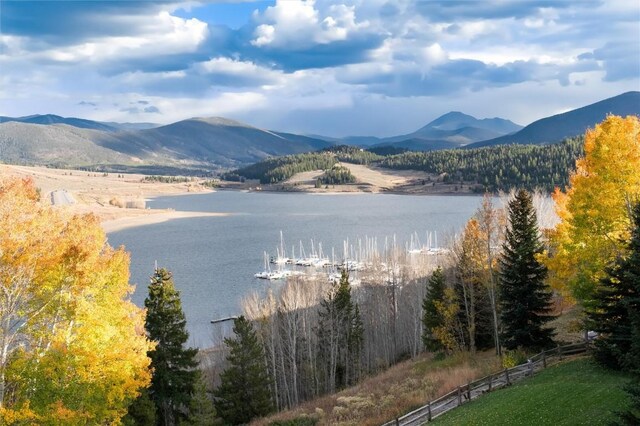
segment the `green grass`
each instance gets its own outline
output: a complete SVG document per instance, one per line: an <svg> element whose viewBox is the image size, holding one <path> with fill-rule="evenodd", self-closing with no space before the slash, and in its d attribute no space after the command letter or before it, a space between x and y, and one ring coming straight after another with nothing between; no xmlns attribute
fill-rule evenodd
<svg viewBox="0 0 640 426"><path fill-rule="evenodd" d="M434 423L439 426L450 425L551 425L555 426L568 425L606 425L616 418L614 411L622 411L627 407L628 399L622 388L628 379L624 374L603 369L588 359L578 359L553 366L529 379L525 379L508 388L483 396L476 400L439 417Z"/></svg>

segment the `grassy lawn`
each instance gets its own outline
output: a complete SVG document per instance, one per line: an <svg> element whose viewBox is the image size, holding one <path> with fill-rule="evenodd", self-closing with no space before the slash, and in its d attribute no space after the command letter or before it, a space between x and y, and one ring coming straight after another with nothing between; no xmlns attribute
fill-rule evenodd
<svg viewBox="0 0 640 426"><path fill-rule="evenodd" d="M615 418L613 411L620 411L626 408L628 401L627 396L621 388L627 379L625 375L600 368L589 359L580 359L553 366L533 377L522 381L508 388L484 396L462 407L451 411L435 420L435 425L545 425L606 425Z"/></svg>

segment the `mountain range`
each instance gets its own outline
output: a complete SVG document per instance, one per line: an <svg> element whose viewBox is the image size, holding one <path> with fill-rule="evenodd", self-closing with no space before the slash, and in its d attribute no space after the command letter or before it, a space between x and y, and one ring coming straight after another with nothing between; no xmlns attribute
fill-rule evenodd
<svg viewBox="0 0 640 426"><path fill-rule="evenodd" d="M640 114L640 91L631 91L577 109L538 120L528 125L516 133L470 144L468 148L504 144L540 144L557 142L568 137L584 134L587 129L604 120L608 114L623 116Z"/></svg>
<svg viewBox="0 0 640 426"><path fill-rule="evenodd" d="M102 122L72 117L63 117L52 114L46 114L44 115L34 115L22 117L14 117L0 116L0 123L7 122L18 122L36 124L44 124L48 125L55 124L66 124L71 126L80 128L105 131L138 130L159 127L159 124L149 123L128 123Z"/></svg>
<svg viewBox="0 0 640 426"><path fill-rule="evenodd" d="M5 120L0 125L0 160L7 163L52 165L74 167L104 164L169 166L174 167L215 169L253 163L267 157L314 151L331 146L330 142L298 135L267 131L229 119L215 117L188 119L164 126L139 130L103 130L100 123L76 119L66 119L64 124L38 124L15 120Z"/></svg>
<svg viewBox="0 0 640 426"><path fill-rule="evenodd" d="M318 136L308 136L260 129L244 123L219 117L189 119L163 126L146 123L107 123L75 118L66 118L51 114L14 118L0 116L0 161L7 163L46 165L73 167L102 165L147 166L153 165L180 168L215 169L234 167L251 163L270 157L319 150L333 145L344 144L366 147L375 146L388 146L418 151L482 146L510 143L550 143L581 134L588 128L603 120L609 113L620 115L640 114L640 92L628 92L581 108L539 120L524 127L502 118L479 119L459 112L449 112L411 133L387 138L365 137L329 138Z"/></svg>

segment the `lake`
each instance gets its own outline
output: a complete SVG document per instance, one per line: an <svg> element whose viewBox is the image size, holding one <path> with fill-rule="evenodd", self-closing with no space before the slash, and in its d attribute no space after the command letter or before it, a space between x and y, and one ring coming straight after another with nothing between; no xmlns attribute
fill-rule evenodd
<svg viewBox="0 0 640 426"><path fill-rule="evenodd" d="M398 244L404 245L415 232L424 244L428 232L437 233L439 241L459 231L483 201L480 196L421 196L378 194L332 195L219 191L210 193L155 198L146 204L152 208L170 208L180 211L225 212L230 216L177 219L162 223L131 228L108 234L109 243L114 246L124 245L131 254L131 282L138 284L132 300L143 307L149 281L155 263L172 271L176 287L181 293L182 306L187 318L191 346L206 347L212 344L214 332L210 320L240 313L240 299L254 290L262 291L279 283L254 279L254 273L264 270L263 251L274 255L280 244L280 231L284 233L285 247L289 254L292 246L298 251L301 240L308 255L313 241L317 245L321 243L325 254L331 256L331 248L335 247L336 257L341 259L345 238L356 244L358 239L377 237L379 249L384 248L384 239L396 237Z"/></svg>

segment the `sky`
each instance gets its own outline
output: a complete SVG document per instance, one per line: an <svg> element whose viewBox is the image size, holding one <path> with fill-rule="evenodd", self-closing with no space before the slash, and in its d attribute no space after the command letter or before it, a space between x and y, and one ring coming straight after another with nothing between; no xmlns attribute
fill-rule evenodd
<svg viewBox="0 0 640 426"><path fill-rule="evenodd" d="M631 90L640 90L640 2L632 0L363 0L207 1L0 1L0 115L17 116L48 113L104 121L169 123L192 117L220 116L239 120L261 128L300 133L331 136L364 135L387 136L412 132L448 111L461 111L479 118L502 117L524 125L544 117L573 109Z"/></svg>

